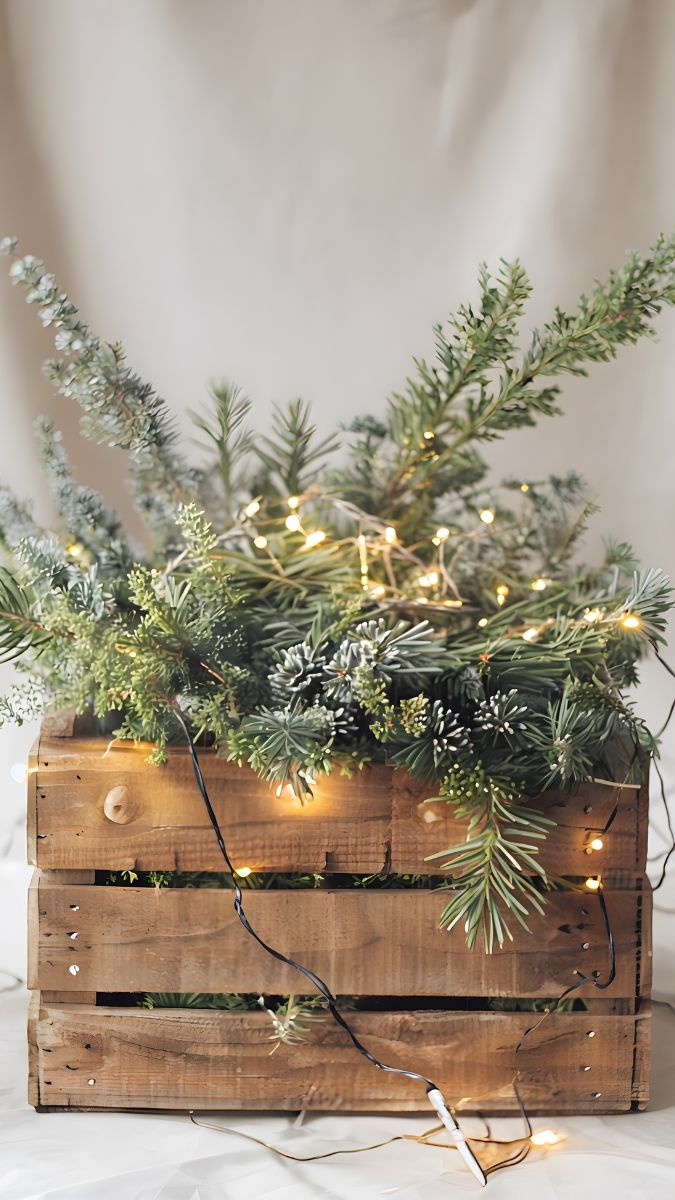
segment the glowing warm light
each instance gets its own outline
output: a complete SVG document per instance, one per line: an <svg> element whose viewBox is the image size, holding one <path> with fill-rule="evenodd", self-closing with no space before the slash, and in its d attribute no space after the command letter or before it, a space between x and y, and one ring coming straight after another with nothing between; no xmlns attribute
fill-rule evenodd
<svg viewBox="0 0 675 1200"><path fill-rule="evenodd" d="M529 642L532 642L536 640L538 636L538 628L532 627L524 631L522 635L523 639Z"/></svg>
<svg viewBox="0 0 675 1200"><path fill-rule="evenodd" d="M434 431L430 430L425 430L423 433L424 438L427 440L432 440L435 436Z"/></svg>
<svg viewBox="0 0 675 1200"><path fill-rule="evenodd" d="M544 1129L537 1131L531 1135L530 1140L531 1144L535 1146L552 1146L558 1144L566 1138L566 1135L557 1131L550 1129Z"/></svg>
<svg viewBox="0 0 675 1200"><path fill-rule="evenodd" d="M587 623L591 624L599 622L602 618L602 611L598 608L591 609L586 609L584 613L584 619Z"/></svg>
<svg viewBox="0 0 675 1200"><path fill-rule="evenodd" d="M641 618L637 614L627 613L621 619L621 626L627 630L636 630L640 628L642 624Z"/></svg>
<svg viewBox="0 0 675 1200"><path fill-rule="evenodd" d="M445 541L450 536L450 532L449 528L445 527L439 527L436 531L436 538L440 541Z"/></svg>
<svg viewBox="0 0 675 1200"><path fill-rule="evenodd" d="M259 549L263 549L267 547L268 543L268 539L263 535L258 535L253 539L253 543L255 547Z"/></svg>
<svg viewBox="0 0 675 1200"><path fill-rule="evenodd" d="M494 521L495 517L495 513L492 509L486 508L481 510L479 514L480 520L487 525L491 525Z"/></svg>
<svg viewBox="0 0 675 1200"><path fill-rule="evenodd" d="M499 606L503 606L505 603L510 591L509 585L504 584L499 584L496 589L497 602Z"/></svg>
<svg viewBox="0 0 675 1200"><path fill-rule="evenodd" d="M256 500L252 500L245 506L244 510L244 514L248 517L253 518L260 510L260 503Z"/></svg>
<svg viewBox="0 0 675 1200"><path fill-rule="evenodd" d="M385 594L386 588L382 585L377 585L371 589L370 595L374 599L381 599Z"/></svg>
<svg viewBox="0 0 675 1200"><path fill-rule="evenodd" d="M290 496L287 500L287 504L288 508L292 510L296 510L300 505L300 501L299 497L295 496Z"/></svg>
<svg viewBox="0 0 675 1200"><path fill-rule="evenodd" d="M603 839L599 837L596 837L591 840L590 844L590 848L597 851L602 850L604 845Z"/></svg>
<svg viewBox="0 0 675 1200"><path fill-rule="evenodd" d="M78 543L70 543L65 547L66 553L72 557L77 558L81 556L83 551L83 547Z"/></svg>
<svg viewBox="0 0 675 1200"><path fill-rule="evenodd" d="M542 577L538 577L531 582L531 586L532 590L539 591L545 590L548 585L549 581Z"/></svg>
<svg viewBox="0 0 675 1200"><path fill-rule="evenodd" d="M239 868L235 869L235 873L238 877L242 878L246 878L252 874L252 867L244 866Z"/></svg>
<svg viewBox="0 0 675 1200"><path fill-rule="evenodd" d="M530 485L524 482L520 485L520 489L522 493L527 493L530 489Z"/></svg>
<svg viewBox="0 0 675 1200"><path fill-rule="evenodd" d="M488 623L488 618L484 617L482 617L478 622L478 626L482 628L486 626Z"/></svg>
<svg viewBox="0 0 675 1200"><path fill-rule="evenodd" d="M322 543L326 538L326 533L322 530L316 530L307 536L304 548L306 549L310 549Z"/></svg>
<svg viewBox="0 0 675 1200"><path fill-rule="evenodd" d="M27 764L18 762L11 766L10 771L10 776L13 781L18 784L23 784L26 780L28 772Z"/></svg>
<svg viewBox="0 0 675 1200"><path fill-rule="evenodd" d="M600 877L590 877L585 880L585 885L588 890L595 891L600 889L601 883Z"/></svg>
<svg viewBox="0 0 675 1200"><path fill-rule="evenodd" d="M439 576L437 572L433 571L418 577L418 584L422 587L433 587L437 585L439 581Z"/></svg>
<svg viewBox="0 0 675 1200"><path fill-rule="evenodd" d="M291 514L286 519L285 524L287 529L292 532L298 532L301 526L300 517L296 514Z"/></svg>
<svg viewBox="0 0 675 1200"><path fill-rule="evenodd" d="M387 526L384 531L384 537L385 541L389 544L394 544L397 539L397 533L395 527Z"/></svg>

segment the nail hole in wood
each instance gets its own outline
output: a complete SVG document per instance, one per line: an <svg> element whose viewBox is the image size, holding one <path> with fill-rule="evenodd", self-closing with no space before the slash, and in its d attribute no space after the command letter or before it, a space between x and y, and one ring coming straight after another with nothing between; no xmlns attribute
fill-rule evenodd
<svg viewBox="0 0 675 1200"><path fill-rule="evenodd" d="M93 1078L89 1078L87 1082L89 1086L94 1086L96 1081L95 1078L91 1077Z"/></svg>
<svg viewBox="0 0 675 1200"><path fill-rule="evenodd" d="M582 943L582 949L587 951L590 947L590 943L589 942L586 942Z"/></svg>
<svg viewBox="0 0 675 1200"><path fill-rule="evenodd" d="M584 810L583 810L585 814L588 814L592 812L592 805L588 804L584 806Z"/></svg>
<svg viewBox="0 0 675 1200"><path fill-rule="evenodd" d="M597 1091L591 1094L591 1095L593 1099L597 1099L601 1097L603 1092Z"/></svg>
<svg viewBox="0 0 675 1200"><path fill-rule="evenodd" d="M74 976L78 974L81 968L76 964L71 964L68 969L69 973Z"/></svg>
<svg viewBox="0 0 675 1200"><path fill-rule="evenodd" d="M72 940L76 939L79 936L77 931L73 931L68 933L68 937Z"/></svg>
<svg viewBox="0 0 675 1200"><path fill-rule="evenodd" d="M589 1065L582 1065L581 1069L583 1072L587 1072L591 1070L591 1066Z"/></svg>
<svg viewBox="0 0 675 1200"><path fill-rule="evenodd" d="M74 903L71 903L69 907L71 911L79 911L79 905Z"/></svg>
<svg viewBox="0 0 675 1200"><path fill-rule="evenodd" d="M84 1049L86 1050L90 1050L91 1048L91 1043L85 1043L84 1045Z"/></svg>
<svg viewBox="0 0 675 1200"><path fill-rule="evenodd" d="M594 1030L589 1030L591 1031L587 1031L586 1037L592 1038L596 1036L596 1031Z"/></svg>

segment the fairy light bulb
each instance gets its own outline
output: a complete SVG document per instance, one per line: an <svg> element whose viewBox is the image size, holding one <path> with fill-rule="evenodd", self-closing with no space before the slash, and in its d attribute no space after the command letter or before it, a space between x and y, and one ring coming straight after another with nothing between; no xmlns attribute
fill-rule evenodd
<svg viewBox="0 0 675 1200"><path fill-rule="evenodd" d="M83 552L83 548L81 544L75 542L68 544L65 548L68 555L74 558L80 558Z"/></svg>
<svg viewBox="0 0 675 1200"><path fill-rule="evenodd" d="M588 890L592 891L596 891L600 889L601 884L601 880L599 876L597 877L588 877L585 881L585 886Z"/></svg>
<svg viewBox="0 0 675 1200"><path fill-rule="evenodd" d="M291 532L296 532L300 531L301 525L300 518L296 513L292 513L286 518L285 522L286 528Z"/></svg>
<svg viewBox="0 0 675 1200"><path fill-rule="evenodd" d="M326 533L322 530L316 530L307 536L304 547L306 549L311 549L322 543L326 538Z"/></svg>
<svg viewBox="0 0 675 1200"><path fill-rule="evenodd" d="M538 577L531 581L531 589L535 591L542 591L546 589L550 581L542 577Z"/></svg>
<svg viewBox="0 0 675 1200"><path fill-rule="evenodd" d="M445 527L439 527L436 531L435 537L440 542L445 541L450 536L450 532L449 528Z"/></svg>
<svg viewBox="0 0 675 1200"><path fill-rule="evenodd" d="M585 621L590 624L598 623L602 618L602 611L598 608L593 608L591 609L586 609L583 615Z"/></svg>
<svg viewBox="0 0 675 1200"><path fill-rule="evenodd" d="M419 586L427 588L433 587L437 585L439 581L439 576L437 572L432 571L418 577L418 581Z"/></svg>
<svg viewBox="0 0 675 1200"><path fill-rule="evenodd" d="M245 516L251 518L255 516L260 510L260 504L258 500L251 500L244 508L244 512Z"/></svg>
<svg viewBox="0 0 675 1200"><path fill-rule="evenodd" d="M268 543L268 539L263 535L257 535L253 540L254 546L258 549L263 549L267 547Z"/></svg>
<svg viewBox="0 0 675 1200"><path fill-rule="evenodd" d="M395 528L391 526L387 526L384 531L384 539L388 544L393 545L397 540L397 533Z"/></svg>
<svg viewBox="0 0 675 1200"><path fill-rule="evenodd" d="M530 489L530 485L527 483L523 482L520 486L520 491L523 493L527 493Z"/></svg>
<svg viewBox="0 0 675 1200"><path fill-rule="evenodd" d="M300 500L298 496L293 495L288 497L286 502L289 509L294 510L298 509L300 504Z"/></svg>
<svg viewBox="0 0 675 1200"><path fill-rule="evenodd" d="M370 594L373 599L380 599L384 597L386 590L383 585L377 585L371 589Z"/></svg>
<svg viewBox="0 0 675 1200"><path fill-rule="evenodd" d="M539 631L536 627L531 627L524 631L522 635L523 639L528 642L533 642L537 639Z"/></svg>
<svg viewBox="0 0 675 1200"><path fill-rule="evenodd" d="M499 606L503 606L505 603L510 591L508 584L501 584L496 587L496 592L497 602Z"/></svg>
<svg viewBox="0 0 675 1200"><path fill-rule="evenodd" d="M566 1135L553 1129L544 1129L536 1131L531 1135L530 1139L531 1145L539 1147L554 1146L565 1140Z"/></svg>
<svg viewBox="0 0 675 1200"><path fill-rule="evenodd" d="M642 625L641 618L636 614L630 613L626 613L621 619L620 623L623 629L630 631L638 630Z"/></svg>
<svg viewBox="0 0 675 1200"><path fill-rule="evenodd" d="M490 525L494 522L495 518L495 511L489 508L485 508L480 511L479 516L481 521L486 525Z"/></svg>
<svg viewBox="0 0 675 1200"><path fill-rule="evenodd" d="M599 851L603 849L604 845L603 839L599 837L594 837L589 844L592 850Z"/></svg>
<svg viewBox="0 0 675 1200"><path fill-rule="evenodd" d="M242 878L246 878L252 874L252 868L248 866L242 866L242 867L235 869L235 873L238 877Z"/></svg>
<svg viewBox="0 0 675 1200"><path fill-rule="evenodd" d="M484 617L483 617L479 619L478 623L478 627L483 628L488 625L488 618Z"/></svg>
<svg viewBox="0 0 675 1200"><path fill-rule="evenodd" d="M423 432L423 436L425 440L429 441L435 439L435 434L433 430L428 429Z"/></svg>

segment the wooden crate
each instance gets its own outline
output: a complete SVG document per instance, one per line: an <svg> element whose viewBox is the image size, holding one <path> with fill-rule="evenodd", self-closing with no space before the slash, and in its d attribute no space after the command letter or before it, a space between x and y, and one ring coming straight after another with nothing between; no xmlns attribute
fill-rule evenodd
<svg viewBox="0 0 675 1200"><path fill-rule="evenodd" d="M490 998L555 998L576 979L576 972L607 971L607 943L596 895L565 890L550 895L546 915L492 956L466 950L463 931L436 928L444 897L433 890L359 890L331 886L330 876L378 871L429 873L426 855L461 842L466 834L444 805L423 805L430 789L384 767L370 767L352 780L327 779L307 806L273 792L252 773L203 754L203 772L234 863L259 870L323 872L330 877L322 890L249 891L245 908L262 937L322 975L336 993L370 998L372 1008L353 1012L353 1027L379 1058L431 1074L463 1111L514 1112L514 1073L528 1111L556 1113L613 1112L645 1107L648 1075L651 902L646 878L647 790L589 785L573 796L549 792L537 803L556 820L541 859L555 875L578 877L601 872L617 950L617 976L608 990L582 989L588 1009L553 1014L527 1036L516 1060L515 1047L539 1016L489 1008ZM37 1108L426 1110L428 1104L420 1085L376 1070L355 1053L343 1031L328 1019L314 1025L308 1042L272 1050L266 1013L118 1007L95 1003L101 994L147 992L307 992L310 988L289 968L270 959L246 936L235 916L230 889L160 889L98 885L96 870L220 870L224 867L184 750L171 750L168 768L150 767L145 749L82 734L70 718L46 721L29 765L29 856L36 868L29 899L29 985L34 991L29 1028L31 1101ZM603 830L604 847L588 856L589 840Z"/></svg>

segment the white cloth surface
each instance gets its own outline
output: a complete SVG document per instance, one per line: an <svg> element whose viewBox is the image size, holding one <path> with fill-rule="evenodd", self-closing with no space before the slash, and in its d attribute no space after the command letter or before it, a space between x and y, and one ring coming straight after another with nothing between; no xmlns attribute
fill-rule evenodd
<svg viewBox="0 0 675 1200"><path fill-rule="evenodd" d="M321 429L381 405L406 374L411 353L432 353L431 323L473 294L477 262L519 255L537 287L529 318L543 320L556 302L570 305L593 278L672 224L675 3L667 0L278 0L0 0L0 232L17 233L24 248L45 258L102 335L124 341L134 367L161 387L183 429L209 378L232 375L253 394L261 427L273 401L300 395L312 400ZM24 1001L19 993L0 996L2 1134L0 1196L4 1200L237 1200L396 1196L429 1200L477 1191L449 1153L408 1145L306 1167L279 1162L257 1147L191 1126L185 1117L32 1113L25 1105ZM675 349L675 316L658 320L660 338L565 386L564 416L492 449L500 474L576 470L590 480L603 507L589 538L589 558L609 533L633 542L642 561L675 572L672 378ZM554 1122L571 1134L567 1143L491 1180L488 1195L537 1200L655 1200L675 1192L673 1017L664 1009L656 1012L656 1086L649 1114ZM51 341L4 280L0 284L0 479L35 501L39 518L50 516L30 431L33 418L44 411L55 419L83 478L130 515L120 455L76 440L77 411L52 393L38 372ZM6 781L0 813L0 967L25 976L23 789L7 779L11 763L24 761L34 730L0 730L0 778ZM391 1130L424 1130L427 1119L321 1116L291 1133L287 1117L239 1117L234 1123L303 1152L376 1140ZM656 896L655 995L675 999L673 880ZM640 710L658 728L670 703L672 680L654 663L644 666ZM660 802L655 796L652 857L667 845ZM670 791L675 762L671 738L663 749Z"/></svg>

